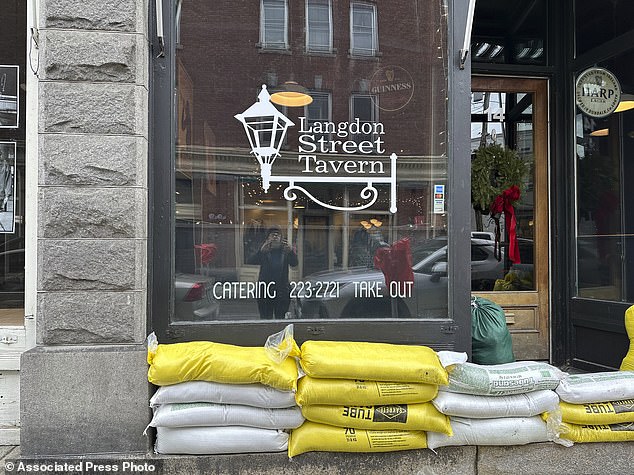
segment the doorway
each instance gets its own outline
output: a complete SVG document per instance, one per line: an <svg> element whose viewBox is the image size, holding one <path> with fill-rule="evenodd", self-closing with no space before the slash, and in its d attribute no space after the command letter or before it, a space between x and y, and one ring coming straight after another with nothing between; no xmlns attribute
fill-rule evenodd
<svg viewBox="0 0 634 475"><path fill-rule="evenodd" d="M472 82L471 127L472 175L472 248L494 251L481 259L472 258L472 294L497 302L504 310L507 324L512 336L515 356L517 360L548 360L550 356L549 330L549 219L548 158L548 80L506 77L473 76ZM498 195L506 198L498 201L499 206L492 214L490 205ZM517 193L514 197L512 185L517 186Z"/></svg>

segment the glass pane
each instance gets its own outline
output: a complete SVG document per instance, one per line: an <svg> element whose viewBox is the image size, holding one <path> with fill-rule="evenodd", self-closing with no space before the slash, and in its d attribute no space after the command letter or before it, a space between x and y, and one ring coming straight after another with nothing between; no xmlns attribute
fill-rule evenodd
<svg viewBox="0 0 634 475"><path fill-rule="evenodd" d="M496 0L477 0L475 12L471 47L472 61L476 63L536 64L543 65L547 64L547 35L548 27L547 0L541 0L526 2L508 2Z"/></svg>
<svg viewBox="0 0 634 475"><path fill-rule="evenodd" d="M335 35L336 59L305 54L305 15L289 11L289 45L294 53L262 52L255 46L260 26L258 11L248 16L239 1L199 1L182 4L180 48L176 50L178 113L175 156L175 264L173 321L203 323L225 320L375 318L447 318L447 235L446 202L434 204L434 187L447 185L447 94L446 57L436 51L446 51L446 11L435 2L425 6L422 17L420 1L405 1L399 9L384 8L391 18L397 10L403 21L386 22L383 32L393 47L375 62L350 59L348 35ZM290 80L307 89L313 103L283 105L277 95ZM349 4L338 3L332 17L349 19ZM239 28L240 36L227 35L228 23ZM404 21L419 14L419 22Z"/></svg>
<svg viewBox="0 0 634 475"><path fill-rule="evenodd" d="M474 208L471 239L472 269L472 291L515 291L534 290L534 221L535 217L534 188L533 122L532 93L473 92L471 105L472 201ZM497 208L492 207L495 199L499 199L514 185L519 188L519 196L503 200ZM514 237L511 228L514 220Z"/></svg>
<svg viewBox="0 0 634 475"><path fill-rule="evenodd" d="M9 0L2 3L2 28L0 28L0 194L0 326L24 326L25 247L25 139L26 31L25 25L26 15L26 2Z"/></svg>
<svg viewBox="0 0 634 475"><path fill-rule="evenodd" d="M634 103L632 94L634 90L634 72L628 63L634 59L634 52L630 51L598 65L611 71L617 78L622 88L621 103L615 112L604 118L594 118L578 112L576 119L577 217L577 296L605 300L630 302L634 299L634 286L630 283L634 277L634 195L627 186L634 182L634 164L631 158L634 153Z"/></svg>
<svg viewBox="0 0 634 475"><path fill-rule="evenodd" d="M630 0L615 0L599 2L595 0L575 0L575 20L576 24L575 37L576 51L579 55L606 42L634 29L634 3Z"/></svg>

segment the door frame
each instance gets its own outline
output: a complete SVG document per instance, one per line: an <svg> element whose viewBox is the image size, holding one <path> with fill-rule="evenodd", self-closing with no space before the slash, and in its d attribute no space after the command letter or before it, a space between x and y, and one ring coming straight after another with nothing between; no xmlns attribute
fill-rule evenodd
<svg viewBox="0 0 634 475"><path fill-rule="evenodd" d="M521 344L537 332L540 349L529 359L552 359L550 308L551 297L550 268L549 211L550 205L549 182L549 80L545 78L537 78L508 76L472 75L472 91L485 92L527 92L533 94L533 142L535 170L534 182L535 228L539 230L534 236L534 291L508 292L478 292L477 295L495 301L505 309L507 324L515 341ZM521 326L517 330L513 327L521 318L535 319L531 328ZM534 304L538 309L532 314L530 309Z"/></svg>

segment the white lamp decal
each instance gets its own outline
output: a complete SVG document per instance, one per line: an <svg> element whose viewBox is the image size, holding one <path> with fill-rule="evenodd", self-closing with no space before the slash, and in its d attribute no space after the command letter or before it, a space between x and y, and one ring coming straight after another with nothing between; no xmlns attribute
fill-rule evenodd
<svg viewBox="0 0 634 475"><path fill-rule="evenodd" d="M252 151L260 165L263 189L267 193L271 182L289 184L284 192L285 198L290 201L297 200L295 190L300 191L317 204L330 209L342 211L356 211L368 208L374 204L378 197L378 191L373 184L390 184L390 212L394 214L397 210L396 201L396 165L397 155L393 152L390 157L390 177L362 176L332 177L308 176L276 176L272 174L272 164L278 156L288 128L295 124L277 110L270 100L270 95L266 89L266 85L262 85L262 89L258 96L258 101L248 108L243 113L234 115L243 125L249 141ZM321 201L304 188L295 184L296 182L311 183L362 183L366 185L360 192L360 197L368 202L359 206L343 207L332 205Z"/></svg>

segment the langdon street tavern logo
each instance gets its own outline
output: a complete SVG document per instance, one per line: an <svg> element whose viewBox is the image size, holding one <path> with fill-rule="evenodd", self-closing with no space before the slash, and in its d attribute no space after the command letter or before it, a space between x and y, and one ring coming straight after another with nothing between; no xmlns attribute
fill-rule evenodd
<svg viewBox="0 0 634 475"><path fill-rule="evenodd" d="M356 211L368 208L376 202L379 194L376 184L390 184L390 213L397 212L396 198L396 154L392 153L389 158L389 165L379 158L380 154L386 154L383 137L386 133L382 122L361 122L358 117L349 122L310 121L305 117L299 117L299 134L298 159L301 164L301 174L292 176L275 175L273 168L274 161L280 156L280 149L284 141L288 128L296 125L271 104L269 93L264 84L256 102L242 113L235 116L243 125L253 153L259 163L263 190L267 192L272 182L289 184L284 191L284 197L291 202L297 199L297 190L316 203L326 208L343 211ZM365 184L360 193L362 204L355 206L336 206L319 200L304 187L303 183L328 183ZM376 155L378 159L340 159L350 154ZM336 153L337 157L327 157Z"/></svg>
<svg viewBox="0 0 634 475"><path fill-rule="evenodd" d="M353 160L321 159L313 153L330 154L369 154L374 153L381 154L385 153L384 142L381 136L385 134L383 123L363 123L357 118L352 122L316 122L309 124L306 117L300 117L299 159L304 165L303 173L316 173L320 174L344 172L348 174L385 174L383 162L376 160ZM356 136L360 135L374 137L372 140L351 140ZM339 139L325 138L328 136L335 136Z"/></svg>

